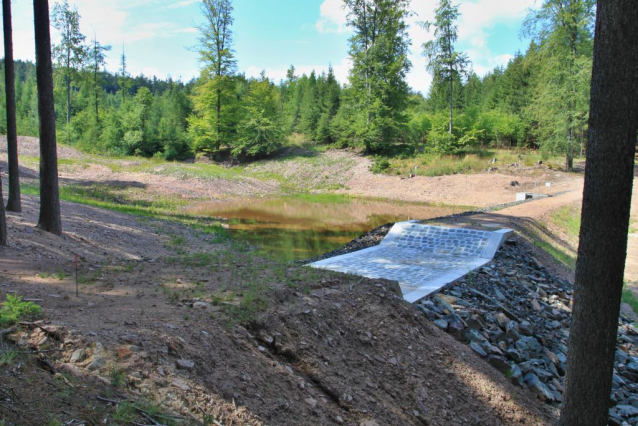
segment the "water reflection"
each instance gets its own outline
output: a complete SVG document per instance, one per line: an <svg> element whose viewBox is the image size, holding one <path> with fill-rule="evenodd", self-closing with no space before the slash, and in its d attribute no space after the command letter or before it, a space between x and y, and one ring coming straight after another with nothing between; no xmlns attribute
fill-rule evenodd
<svg viewBox="0 0 638 426"><path fill-rule="evenodd" d="M232 236L236 239L244 240L259 247L260 254L286 261L309 258L338 248L360 235L385 223L413 219L426 219L461 212L461 207L443 207L420 204L360 199L331 199L324 201L309 200L292 197L271 199L253 199L201 204L193 207L190 211L196 214L213 216L228 219Z"/></svg>

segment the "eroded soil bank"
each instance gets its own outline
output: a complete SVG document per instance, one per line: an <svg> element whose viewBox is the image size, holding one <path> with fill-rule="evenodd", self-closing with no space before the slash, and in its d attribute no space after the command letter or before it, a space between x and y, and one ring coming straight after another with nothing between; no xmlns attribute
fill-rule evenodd
<svg viewBox="0 0 638 426"><path fill-rule="evenodd" d="M43 424L54 418L59 422L142 424L151 423L138 408L124 421L121 409L129 399L135 407L156 406L173 415L166 422L189 424L337 424L360 425L411 424L451 425L474 424L553 424L557 409L545 405L531 393L516 386L466 346L434 326L420 310L396 297L387 284L259 258L241 245L178 223L132 216L67 202L62 203L64 235L58 238L36 229L38 198L25 195L23 214L8 213L10 246L0 249L0 299L11 293L35 300L43 309L41 327L26 325L4 336L15 344L3 344L2 351L15 351L19 357L0 366L3 375L16 379L1 382L0 391L15 396L0 402L0 413L8 424ZM198 200L281 194L290 180L314 181L326 166L339 180L328 185L342 185L340 192L400 199L482 206L512 201L516 188L509 185L513 179L525 184L543 179L542 173L560 173L533 167L519 175L508 173L410 179L370 174L365 159L349 152L333 152L303 164L283 162L285 179L268 180L268 170L245 177L194 177L189 165L158 165L159 169L123 162L106 165L67 148L60 155L68 160L60 172L63 184L111 185L148 199L158 196ZM583 185L579 176L563 175L553 188L575 191ZM22 171L26 183L37 177L37 167L25 160ZM75 297L74 255L79 254L79 297ZM93 403L85 405L67 403L85 398ZM55 402L47 406L27 403L34 400ZM51 367L43 377L42 365ZM37 361L25 353L36 352Z"/></svg>
<svg viewBox="0 0 638 426"><path fill-rule="evenodd" d="M263 260L229 243L212 243L209 235L198 235L187 227L156 220L147 220L70 203L63 203L66 234L59 238L34 229L37 213L37 198L25 197L25 212L9 215L10 246L0 249L2 259L0 297L13 293L37 301L43 308L44 328L57 331L61 337L44 339L42 330L23 327L8 337L19 343L21 351L37 351L74 386L59 385L78 398L87 396L80 383L91 376L117 387L88 395L96 399L94 407L108 405L103 399L122 402L128 398L150 401L193 424L213 419L220 424L424 424L552 424L556 414L527 391L513 386L506 377L434 325L417 309L396 296L384 283ZM17 412L30 419L46 416L65 422L89 418L79 410L63 407L31 412L29 406L1 403L0 409L8 424L22 424ZM80 297L75 297L72 256L80 252ZM53 398L58 388L21 389L31 398ZM29 378L35 372L16 362L1 366L3 370ZM179 255L169 246L170 236L180 236L187 242ZM107 411L100 414L117 423Z"/></svg>

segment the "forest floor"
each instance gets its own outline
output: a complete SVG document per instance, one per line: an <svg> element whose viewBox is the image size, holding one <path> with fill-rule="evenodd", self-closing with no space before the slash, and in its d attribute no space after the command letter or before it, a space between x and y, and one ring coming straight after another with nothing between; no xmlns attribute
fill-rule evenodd
<svg viewBox="0 0 638 426"><path fill-rule="evenodd" d="M64 236L56 237L37 229L38 197L23 195L23 213L7 213L10 245L0 249L0 301L8 294L19 295L42 306L42 323L23 325L0 340L0 425L73 424L242 424L451 425L554 424L558 410L537 400L533 394L510 383L507 377L427 320L416 308L395 296L388 282L358 278L259 258L245 245L225 239L223 234L174 221L133 215L62 201ZM187 202L285 194L295 190L334 191L353 195L484 207L513 201L515 191L537 189L564 194L494 212L448 220L495 221L520 231L515 239L555 272L569 278L570 271L528 241L538 237L574 251L573 238L550 224L549 215L559 207L578 203L582 190L582 173L565 173L540 166L507 169L489 173L405 179L369 173L369 160L352 152L292 153L282 159L250 165L239 171L208 164L181 164L132 159L101 159L63 147L59 148L61 185L119 189L119 196L144 200L178 199ZM37 179L37 140L20 138L21 178L27 187ZM76 297L75 254L79 257L78 293ZM6 170L6 153L0 150L0 167ZM516 179L520 187L509 186Z"/></svg>

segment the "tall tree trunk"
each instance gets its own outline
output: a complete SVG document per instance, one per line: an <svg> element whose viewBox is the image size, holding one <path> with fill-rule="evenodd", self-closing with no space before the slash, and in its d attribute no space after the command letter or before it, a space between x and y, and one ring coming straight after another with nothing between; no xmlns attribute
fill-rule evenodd
<svg viewBox="0 0 638 426"><path fill-rule="evenodd" d="M56 235L61 235L62 231L60 211L57 160L57 156L53 86L50 34L49 11L48 0L33 0L36 53L36 64L40 143L40 213L38 227Z"/></svg>
<svg viewBox="0 0 638 426"><path fill-rule="evenodd" d="M568 144L565 163L565 170L568 171L573 171L573 159L574 155L573 148L573 142L574 136L572 127L571 126L568 132Z"/></svg>
<svg viewBox="0 0 638 426"><path fill-rule="evenodd" d="M450 85L449 106L449 134L452 135L453 131L453 80L452 73L450 73Z"/></svg>
<svg viewBox="0 0 638 426"><path fill-rule="evenodd" d="M218 75L217 95L216 110L216 148L219 152L220 146L220 128L221 108L221 95L222 91L220 86L221 84L221 76Z"/></svg>
<svg viewBox="0 0 638 426"><path fill-rule="evenodd" d="M598 0L597 7L587 155L587 162L576 276L572 323L570 333L565 400L560 420L562 425L572 426L590 425L594 426L607 424L618 321L627 244L627 237L634 170L635 145L638 127L638 48L638 38L638 10L634 0Z"/></svg>
<svg viewBox="0 0 638 426"><path fill-rule="evenodd" d="M95 110L96 126L98 134L98 138L99 136L99 94L98 73L98 65L96 62L96 68L94 73L94 77L95 103ZM97 45L97 40L96 43Z"/></svg>
<svg viewBox="0 0 638 426"><path fill-rule="evenodd" d="M2 191L2 185L1 172L0 175L0 246L4 246L7 245L7 232L6 221ZM11 1L7 0L5 1Z"/></svg>
<svg viewBox="0 0 638 426"><path fill-rule="evenodd" d="M69 76L67 75L65 79L66 81L67 104L66 107L66 124L67 144L70 145L70 128L71 106L71 81ZM67 68L67 74L69 71Z"/></svg>
<svg viewBox="0 0 638 426"><path fill-rule="evenodd" d="M19 177L19 169L17 139L16 120L15 86L14 63L13 59L12 34L11 0L3 0L3 24L4 34L5 68L6 104L7 134L7 142L9 185L8 200L6 208L8 211L21 212L21 201ZM3 201L0 198L0 205Z"/></svg>

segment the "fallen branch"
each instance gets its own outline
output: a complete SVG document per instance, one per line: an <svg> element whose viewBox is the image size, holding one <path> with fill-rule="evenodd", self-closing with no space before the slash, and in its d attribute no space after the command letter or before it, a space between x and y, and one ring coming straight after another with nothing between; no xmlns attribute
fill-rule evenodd
<svg viewBox="0 0 638 426"><path fill-rule="evenodd" d="M98 395L97 397L96 395L96 399L100 401L105 402L116 405L123 401L119 400L113 400L102 397Z"/></svg>
<svg viewBox="0 0 638 426"><path fill-rule="evenodd" d="M6 335L11 333L16 330L17 326L15 326L2 330L0 330L0 340Z"/></svg>
<svg viewBox="0 0 638 426"><path fill-rule="evenodd" d="M162 426L162 423L160 423L157 421L152 417L146 411L139 408L135 407L140 413L143 417L149 421L154 425L158 426Z"/></svg>

